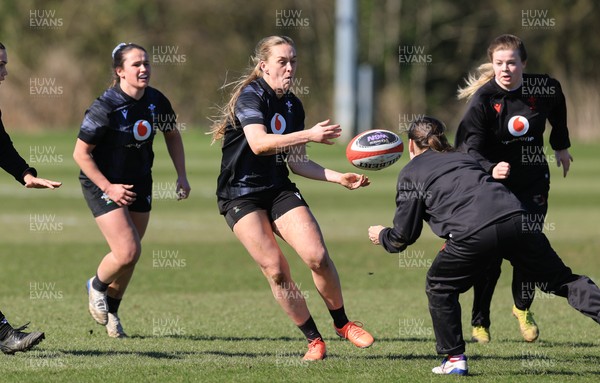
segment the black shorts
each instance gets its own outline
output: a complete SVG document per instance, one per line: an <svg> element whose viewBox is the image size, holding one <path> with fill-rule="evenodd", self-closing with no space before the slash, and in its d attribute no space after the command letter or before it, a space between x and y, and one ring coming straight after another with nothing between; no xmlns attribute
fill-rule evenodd
<svg viewBox="0 0 600 383"><path fill-rule="evenodd" d="M233 230L234 225L243 217L252 212L260 210L266 210L271 222L273 222L287 212L299 206L308 206L298 189L292 186L283 189L269 190L245 195L232 200L228 200L219 198L218 203L220 214L224 216L229 227Z"/></svg>
<svg viewBox="0 0 600 383"><path fill-rule="evenodd" d="M88 178L84 176L79 177L84 197L94 217L98 217L109 212L117 209L121 207L113 201L109 199L107 195ZM128 210L134 212L148 212L151 210L152 192L152 177L149 176L140 181L131 183L134 185L132 190L137 194L136 199L132 204L127 206Z"/></svg>

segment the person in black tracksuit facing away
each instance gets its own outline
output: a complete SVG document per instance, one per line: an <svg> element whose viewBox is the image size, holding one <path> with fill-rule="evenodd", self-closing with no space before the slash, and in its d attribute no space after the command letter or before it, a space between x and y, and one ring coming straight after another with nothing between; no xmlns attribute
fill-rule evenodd
<svg viewBox="0 0 600 383"><path fill-rule="evenodd" d="M459 125L455 140L455 147L473 156L492 177L502 183L516 195L526 209L529 230L542 231L548 208L548 194L550 186L550 178L543 136L547 120L552 126L549 141L555 152L556 164L563 167L564 177L568 172L572 158L568 150L570 146L565 98L559 82L549 76L522 73L528 57L523 43L518 37L511 35L501 35L492 41L488 49L489 62L479 67L480 77L470 77L465 88L459 90L459 99L466 98L470 100L468 107ZM490 306L493 293L501 272L501 258L497 264L493 264L482 279L475 284L472 314L473 340L485 343L490 342ZM512 291L514 303L513 314L519 320L520 330L525 340L531 342L538 338L539 330L530 310L535 294L535 284L524 279L517 269L513 269Z"/></svg>
<svg viewBox="0 0 600 383"><path fill-rule="evenodd" d="M417 240L421 233L423 221L427 222L434 233L446 241L427 272L426 291L436 339L436 351L447 356L441 365L432 370L438 374L467 374L468 370L462 331L459 295L469 289L480 277L480 271L504 258L510 261L514 268L519 268L528 280L534 281L545 292L567 298L569 305L600 324L600 290L588 277L573 274L554 251L543 232L527 230L527 213L518 199L503 185L495 180L468 154L453 151L445 136L443 123L431 117L425 117L412 123L408 129L410 161L401 171L398 178L395 214L392 227L370 226L368 233L373 244L380 244L389 252L400 252Z"/></svg>
<svg viewBox="0 0 600 383"><path fill-rule="evenodd" d="M5 129L1 119L2 114L0 110L0 167L15 178L15 180L28 188L47 188L52 189L60 187L62 183L37 177L37 172L35 168L29 166L25 160L18 153ZM26 325L14 329L9 323L2 312L0 312L0 350L6 354L13 354L16 352L26 352L45 338L45 333L36 331L29 333L22 332L28 326ZM6 47L0 42L0 84L8 74L6 67L8 63L8 58Z"/></svg>

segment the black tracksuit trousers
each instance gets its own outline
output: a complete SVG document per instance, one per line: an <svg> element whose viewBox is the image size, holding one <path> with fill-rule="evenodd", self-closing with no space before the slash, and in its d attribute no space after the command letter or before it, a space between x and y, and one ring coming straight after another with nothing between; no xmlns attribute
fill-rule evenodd
<svg viewBox="0 0 600 383"><path fill-rule="evenodd" d="M533 282L544 292L567 298L569 305L600 324L600 290L593 281L587 277L574 274L562 261L552 248L546 236L542 233L528 230L526 214L520 213L500 220L459 241L447 240L445 246L437 255L427 273L426 288L436 341L436 349L439 354L459 354L465 351L461 320L460 294L468 290L480 277L482 272L503 257L508 260L526 276L526 280Z"/></svg>
<svg viewBox="0 0 600 383"><path fill-rule="evenodd" d="M501 270L502 258L498 258L497 261L491 264L488 269L482 272L482 277L473 285L473 301L471 326L482 326L487 328L491 327L490 312L491 301L498 280L501 274ZM547 198L549 193L544 194L530 195L531 194L516 195L523 205L527 212L527 216L531 221L523 226L530 231L543 231L544 223L548 208ZM535 284L527 280L518 268L513 268L512 291L514 304L518 309L523 310L529 309L533 302L535 295Z"/></svg>

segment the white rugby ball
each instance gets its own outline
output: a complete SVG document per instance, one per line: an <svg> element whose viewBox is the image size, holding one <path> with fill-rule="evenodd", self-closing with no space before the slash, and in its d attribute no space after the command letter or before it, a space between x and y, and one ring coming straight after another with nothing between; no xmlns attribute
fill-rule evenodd
<svg viewBox="0 0 600 383"><path fill-rule="evenodd" d="M381 170L395 163L401 156L403 152L403 143L400 137L396 134L387 130L376 129L363 132L354 137L348 144L346 150L346 157L352 164L358 168L366 170Z"/></svg>

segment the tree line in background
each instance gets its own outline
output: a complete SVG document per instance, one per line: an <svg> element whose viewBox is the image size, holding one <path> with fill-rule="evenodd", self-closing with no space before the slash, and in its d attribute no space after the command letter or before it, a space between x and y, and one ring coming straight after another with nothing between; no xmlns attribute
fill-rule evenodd
<svg viewBox="0 0 600 383"><path fill-rule="evenodd" d="M169 98L184 125L207 129L216 107L227 99L228 92L220 87L238 78L248 65L256 42L264 36L275 34L289 35L296 41L299 66L292 88L306 106L308 126L333 115L335 1L285 0L280 1L186 0L88 0L34 1L4 0L0 5L0 40L8 47L10 75L0 89L0 106L5 124L13 129L77 129L87 107L109 86L111 74L111 50L120 42L135 42L147 47L153 69L152 85L163 91ZM600 137L595 125L600 117L600 77L594 67L600 58L599 7L594 0L473 2L464 0L446 1L357 0L358 18L358 63L372 66L374 73L374 128L399 129L415 115L430 114L445 120L451 129L456 127L466 104L456 99L456 91L468 73L486 60L486 48L492 38L503 33L513 33L524 39L529 55L526 71L549 74L559 80L567 97L570 129L574 136L587 139Z"/></svg>

